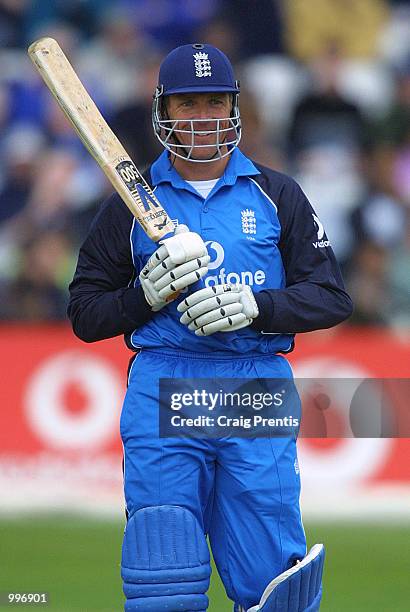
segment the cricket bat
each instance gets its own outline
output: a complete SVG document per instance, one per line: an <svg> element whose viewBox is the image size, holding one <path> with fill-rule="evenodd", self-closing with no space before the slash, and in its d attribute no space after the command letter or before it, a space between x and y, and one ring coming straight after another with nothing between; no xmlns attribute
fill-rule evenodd
<svg viewBox="0 0 410 612"><path fill-rule="evenodd" d="M64 113L71 123L85 146L104 172L116 190L149 237L155 242L174 231L174 225L164 209L118 139L108 125L82 83L56 40L46 37L33 42L28 49L29 56Z"/></svg>

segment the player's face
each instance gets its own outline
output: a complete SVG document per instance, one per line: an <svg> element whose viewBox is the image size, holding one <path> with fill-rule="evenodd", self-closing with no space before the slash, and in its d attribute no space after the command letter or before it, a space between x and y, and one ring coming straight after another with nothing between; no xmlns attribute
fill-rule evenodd
<svg viewBox="0 0 410 612"><path fill-rule="evenodd" d="M225 129L229 127L229 121L219 121L219 126L217 120L229 118L232 104L230 93L210 93L190 94L177 94L169 96L167 104L168 119L177 120L176 129L185 131L178 132L176 136L180 144L187 145L187 152L193 144L192 158L197 159L210 159L215 156L216 150L215 146L218 141L217 129ZM227 140L228 132L223 132L219 142ZM202 121L193 123L190 121L198 119ZM192 128L196 132L192 137Z"/></svg>

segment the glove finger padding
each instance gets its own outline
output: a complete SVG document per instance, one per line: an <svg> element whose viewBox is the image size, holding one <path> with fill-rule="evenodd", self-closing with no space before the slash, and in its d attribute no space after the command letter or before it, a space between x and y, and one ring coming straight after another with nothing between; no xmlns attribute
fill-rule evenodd
<svg viewBox="0 0 410 612"><path fill-rule="evenodd" d="M238 318L234 321L228 322L229 324L223 329L221 329L221 332L226 332L235 331L243 328L248 326L252 323L253 319L245 317L244 319L239 320L239 318Z"/></svg>
<svg viewBox="0 0 410 612"><path fill-rule="evenodd" d="M207 265L209 262L210 258L209 255L194 259L178 266L174 269L169 271L164 270L164 274L157 279L154 280L150 273L148 277L154 284L155 289L160 292L165 287L190 273L201 269L207 271Z"/></svg>
<svg viewBox="0 0 410 612"><path fill-rule="evenodd" d="M158 292L159 297L162 299L166 299L173 294L180 291L193 284L202 278L206 275L208 270L206 266L197 270L188 273L176 280L167 285Z"/></svg>
<svg viewBox="0 0 410 612"><path fill-rule="evenodd" d="M168 269L165 267L169 264L164 265L163 262L168 258L168 254L167 250L165 246L160 246L151 256L140 273L143 277L147 278L157 266L160 271L162 268Z"/></svg>
<svg viewBox="0 0 410 612"><path fill-rule="evenodd" d="M166 256L163 260L158 261L155 267L151 268L147 276L151 282L155 282L154 283L165 275L170 271L174 270L176 267L171 261L170 257Z"/></svg>
<svg viewBox="0 0 410 612"><path fill-rule="evenodd" d="M179 304L178 307L179 312L185 312L186 309L204 300L215 296L230 292L238 292L236 288L240 285L230 285L224 284L222 285L216 285L199 290L185 298L184 301Z"/></svg>
<svg viewBox="0 0 410 612"><path fill-rule="evenodd" d="M153 311L157 311L176 298L179 291L198 281L208 273L208 265L210 258L207 252L205 244L200 236L194 232L190 232L185 225L181 225L175 231L174 235L162 241L159 248L153 253L139 275L139 279L146 298Z"/></svg>
<svg viewBox="0 0 410 612"><path fill-rule="evenodd" d="M244 327L245 325L249 325L247 317L243 313L239 313L229 317L223 318L202 327L194 332L198 336L207 336L217 332L231 331L235 328L239 329L240 327Z"/></svg>
<svg viewBox="0 0 410 612"><path fill-rule="evenodd" d="M193 331L218 320L221 320L239 313L243 310L243 306L239 303L234 303L220 308L217 310L213 310L202 315L198 317L188 325L188 328Z"/></svg>
<svg viewBox="0 0 410 612"><path fill-rule="evenodd" d="M221 295L208 298L186 309L180 320L183 324L189 324L189 322L194 320L204 314L213 311L219 311L220 308L233 303L238 303L238 296L234 294L221 294Z"/></svg>
<svg viewBox="0 0 410 612"><path fill-rule="evenodd" d="M197 335L208 335L218 332L235 331L251 324L254 318L259 315L258 307L251 288L245 285L237 284L233 285L225 284L202 289L185 298L177 307L178 311L183 313L180 319L181 323L187 325L189 329Z"/></svg>

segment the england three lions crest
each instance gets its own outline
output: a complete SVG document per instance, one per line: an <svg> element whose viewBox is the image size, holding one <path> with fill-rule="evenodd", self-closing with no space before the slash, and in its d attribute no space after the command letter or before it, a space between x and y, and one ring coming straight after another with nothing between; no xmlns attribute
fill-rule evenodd
<svg viewBox="0 0 410 612"><path fill-rule="evenodd" d="M196 77L208 77L212 76L211 65L208 54L204 52L198 52L193 54L195 69L195 73Z"/></svg>
<svg viewBox="0 0 410 612"><path fill-rule="evenodd" d="M241 211L241 215L242 231L245 234L256 234L256 223L255 212L248 208Z"/></svg>

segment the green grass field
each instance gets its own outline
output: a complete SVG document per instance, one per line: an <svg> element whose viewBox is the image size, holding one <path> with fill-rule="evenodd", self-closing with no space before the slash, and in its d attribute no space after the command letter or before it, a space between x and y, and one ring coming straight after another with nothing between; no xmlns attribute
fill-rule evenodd
<svg viewBox="0 0 410 612"><path fill-rule="evenodd" d="M119 559L123 527L122 523L60 518L28 518L12 520L0 519L0 591L49 592L50 606L7 606L3 609L43 609L55 612L121 612L123 601L119 576ZM408 612L410 599L410 527L400 526L345 524L309 525L306 529L309 545L322 540L327 548L324 585L325 593L321 609L325 612ZM210 602L209 612L230 612L232 608L214 569L212 584L209 592Z"/></svg>

